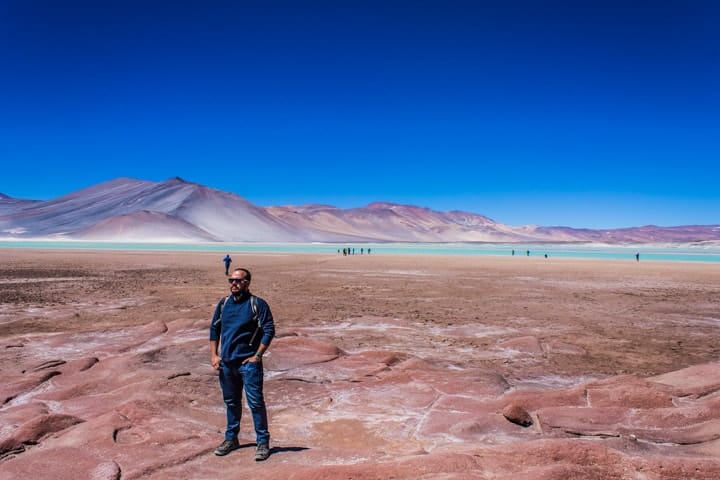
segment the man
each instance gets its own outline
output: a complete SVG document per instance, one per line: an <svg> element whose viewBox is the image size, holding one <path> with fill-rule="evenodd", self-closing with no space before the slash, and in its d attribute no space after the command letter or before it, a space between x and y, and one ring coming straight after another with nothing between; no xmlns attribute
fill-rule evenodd
<svg viewBox="0 0 720 480"><path fill-rule="evenodd" d="M229 268L232 261L231 257L228 255L230 254L226 254L226 255L223 260L223 261L225 265L225 275L228 275L229 273Z"/></svg>
<svg viewBox="0 0 720 480"><path fill-rule="evenodd" d="M273 317L266 301L251 294L249 288L251 277L250 271L244 268L236 268L228 279L231 295L220 300L213 315L210 330L210 345L211 363L214 369L219 370L219 379L223 397L226 406L227 426L223 443L214 451L215 455L222 456L239 447L238 438L242 408L242 393L243 389L254 424L257 446L254 460L259 461L267 459L270 453L267 415L263 392L263 374L262 357L271 343L275 333Z"/></svg>

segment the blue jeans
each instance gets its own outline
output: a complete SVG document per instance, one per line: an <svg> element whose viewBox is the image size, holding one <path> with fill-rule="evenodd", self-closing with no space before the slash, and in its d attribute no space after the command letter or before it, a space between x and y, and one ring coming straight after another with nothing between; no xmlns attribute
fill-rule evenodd
<svg viewBox="0 0 720 480"><path fill-rule="evenodd" d="M263 371L262 362L249 362L243 365L239 364L227 365L222 361L219 373L219 379L224 401L226 405L227 425L225 440L236 440L239 432L242 413L242 392L244 388L248 406L252 415L256 436L257 445L268 444L270 436L268 429L267 413L263 393Z"/></svg>

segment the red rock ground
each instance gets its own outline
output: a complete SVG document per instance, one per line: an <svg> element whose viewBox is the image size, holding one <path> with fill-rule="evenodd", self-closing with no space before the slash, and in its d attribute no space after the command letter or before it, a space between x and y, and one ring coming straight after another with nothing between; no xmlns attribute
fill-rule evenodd
<svg viewBox="0 0 720 480"><path fill-rule="evenodd" d="M222 439L224 412L215 372L209 367L207 326L214 304L227 291L221 255L208 253L44 251L0 249L0 364L4 380L0 388L0 479L207 479L264 478L305 479L637 479L720 479L720 371L717 328L720 321L720 272L718 265L530 258L297 255L233 255L235 266L245 265L254 271L252 291L270 301L279 331L265 362L273 455L264 463L253 462L254 439L248 413L243 420L240 449L223 458L211 453Z"/></svg>

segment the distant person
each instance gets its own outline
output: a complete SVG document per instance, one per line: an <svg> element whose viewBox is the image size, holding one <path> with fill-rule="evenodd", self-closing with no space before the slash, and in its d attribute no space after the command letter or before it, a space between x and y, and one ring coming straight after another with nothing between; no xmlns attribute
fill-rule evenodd
<svg viewBox="0 0 720 480"><path fill-rule="evenodd" d="M635 254L636 261L639 262L639 256L640 256L639 252Z"/></svg>
<svg viewBox="0 0 720 480"><path fill-rule="evenodd" d="M544 258L546 258L547 260L548 256L547 253L546 255L545 253Z"/></svg>
<svg viewBox="0 0 720 480"><path fill-rule="evenodd" d="M224 440L214 451L215 455L224 456L239 447L238 436L242 411L242 395L244 390L248 407L252 415L257 445L255 456L255 461L263 461L270 455L267 413L263 392L263 372L262 357L268 348L275 334L273 316L266 301L251 294L249 287L251 280L251 272L243 268L236 268L228 279L230 286L230 295L220 299L213 314L209 336L210 342L211 364L214 369L219 371L219 380L226 409L227 423Z"/></svg>
<svg viewBox="0 0 720 480"><path fill-rule="evenodd" d="M514 256L515 255L515 251L516 250L512 249L511 254L511 256Z"/></svg>
<svg viewBox="0 0 720 480"><path fill-rule="evenodd" d="M526 256L530 257L528 256L530 256L530 251L528 250L526 250Z"/></svg>
<svg viewBox="0 0 720 480"><path fill-rule="evenodd" d="M367 250L367 254L370 254L371 250L369 247Z"/></svg>
<svg viewBox="0 0 720 480"><path fill-rule="evenodd" d="M232 260L228 253L223 259L223 261L225 265L225 275L228 275L229 273L230 264L232 263Z"/></svg>

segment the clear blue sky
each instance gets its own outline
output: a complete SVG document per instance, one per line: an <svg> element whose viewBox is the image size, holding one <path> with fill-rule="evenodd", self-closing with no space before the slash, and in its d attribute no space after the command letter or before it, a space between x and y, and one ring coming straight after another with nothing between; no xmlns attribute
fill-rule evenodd
<svg viewBox="0 0 720 480"><path fill-rule="evenodd" d="M18 198L49 199L121 176L157 181L175 176L237 194L258 205L325 203L345 208L385 201L475 212L512 225L530 224L601 228L647 225L720 224L720 3L712 0L436 1L350 0L306 1L0 0L0 192Z"/></svg>

